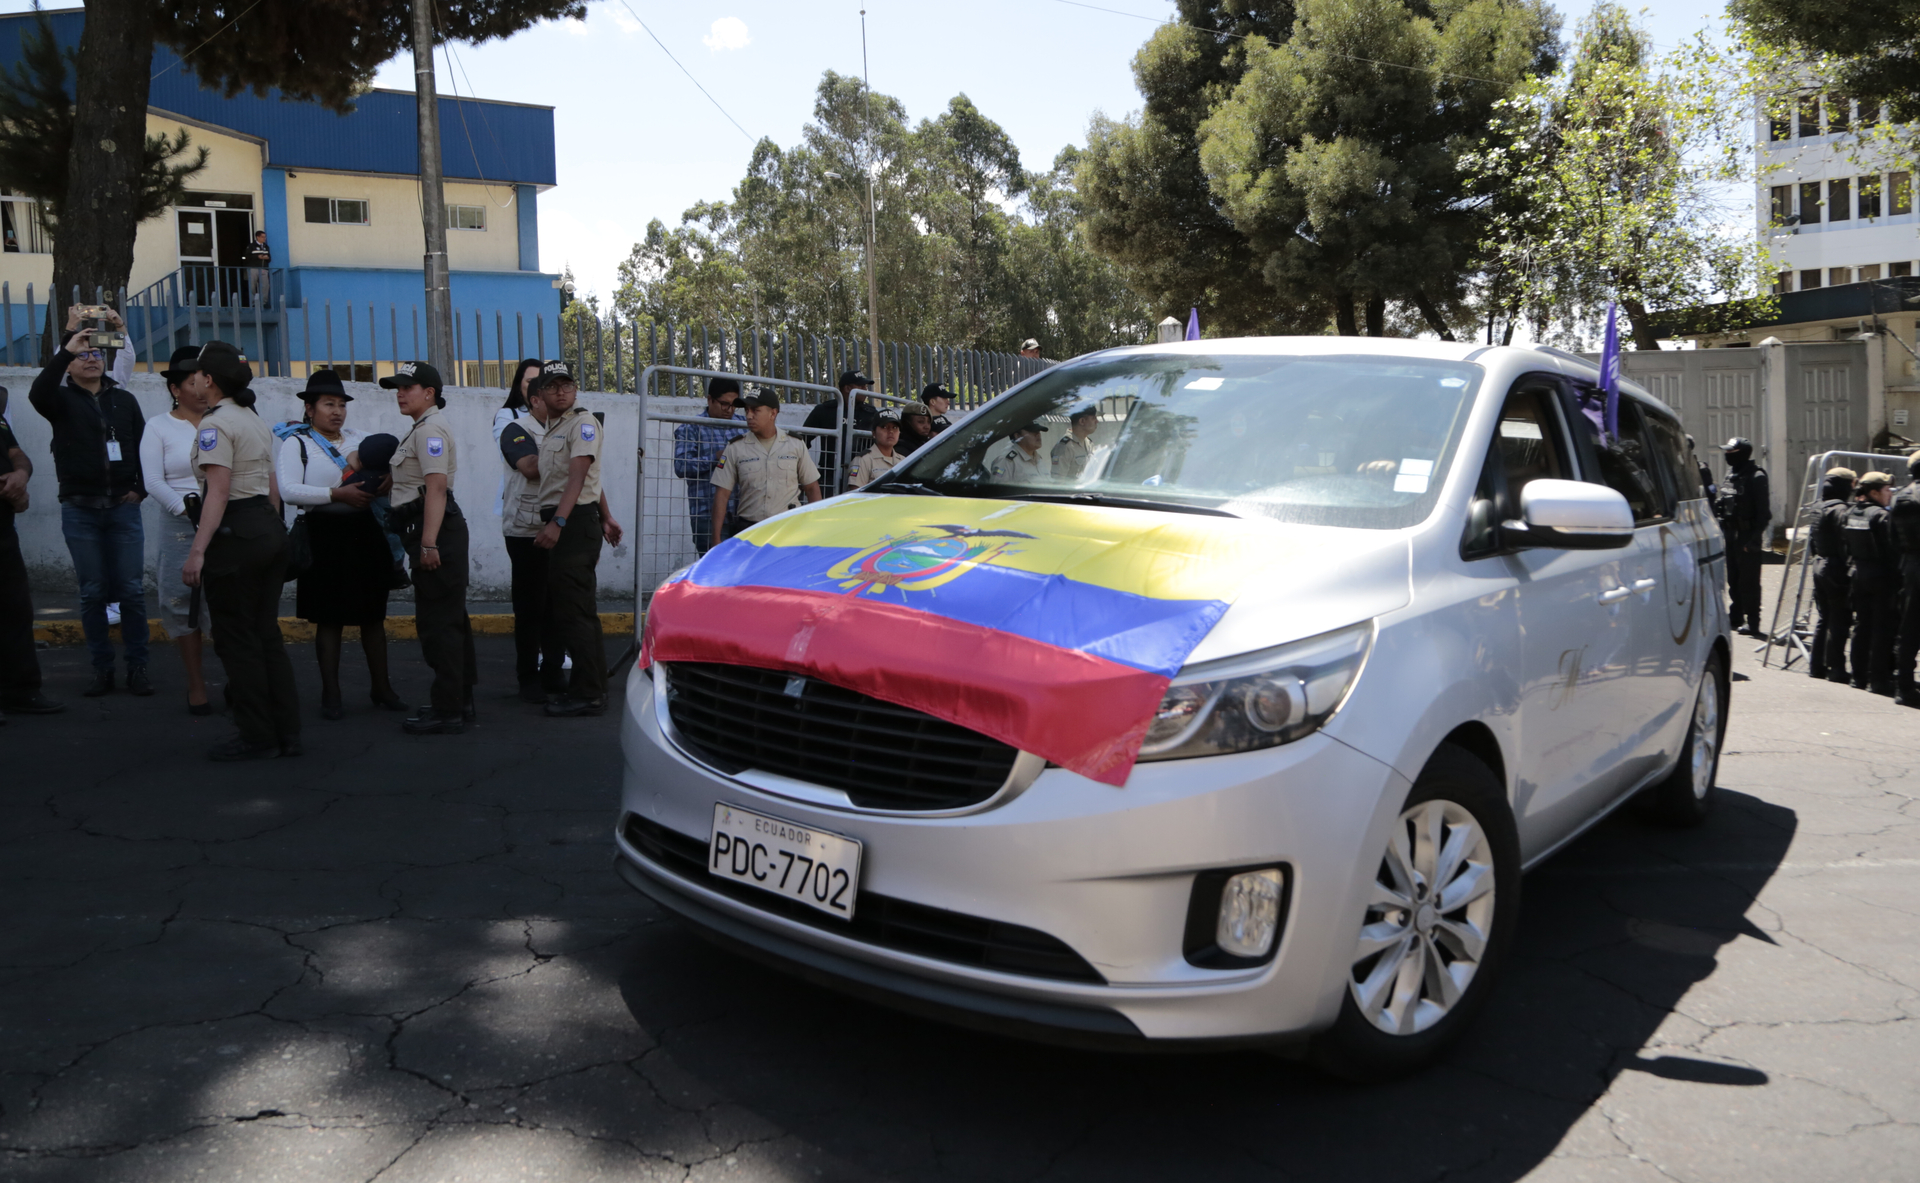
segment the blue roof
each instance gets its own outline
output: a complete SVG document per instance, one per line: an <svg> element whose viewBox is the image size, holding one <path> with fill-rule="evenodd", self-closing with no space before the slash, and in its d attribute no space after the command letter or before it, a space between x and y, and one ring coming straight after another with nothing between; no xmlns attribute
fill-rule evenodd
<svg viewBox="0 0 1920 1183"><path fill-rule="evenodd" d="M417 175L419 156L414 93L376 90L359 98L353 111L342 116L314 103L283 100L276 91L263 98L246 91L232 98L202 86L173 50L156 44L149 107L266 140L268 163L280 167ZM544 185L557 184L553 110L549 107L444 97L439 97L443 173L447 178ZM33 13L0 14L0 65L11 67L20 60L20 40L34 18ZM83 9L47 13L61 45L78 46L84 17Z"/></svg>

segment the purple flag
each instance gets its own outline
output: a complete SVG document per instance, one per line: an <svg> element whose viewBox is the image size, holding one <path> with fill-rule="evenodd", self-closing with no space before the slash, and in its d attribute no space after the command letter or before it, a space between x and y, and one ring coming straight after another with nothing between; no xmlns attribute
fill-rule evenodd
<svg viewBox="0 0 1920 1183"><path fill-rule="evenodd" d="M1185 340L1193 341L1201 339L1201 336L1197 312L1197 307L1190 308L1190 315L1185 332Z"/></svg>
<svg viewBox="0 0 1920 1183"><path fill-rule="evenodd" d="M1609 440L1617 442L1619 438L1619 396L1620 342L1617 323L1617 302L1609 301L1606 324L1600 361L1600 388L1604 398L1604 430Z"/></svg>

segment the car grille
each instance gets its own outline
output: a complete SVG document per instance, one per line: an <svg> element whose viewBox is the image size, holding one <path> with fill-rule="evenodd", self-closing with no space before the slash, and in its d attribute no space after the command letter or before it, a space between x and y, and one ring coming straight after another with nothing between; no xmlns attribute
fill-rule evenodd
<svg viewBox="0 0 1920 1183"><path fill-rule="evenodd" d="M1062 941L1038 930L898 900L869 891L860 891L852 920L832 918L804 904L706 872L706 844L631 813L622 826L625 838L634 848L663 869L754 908L870 944L948 962L1004 972L1072 981L1104 983L1105 978Z"/></svg>
<svg viewBox="0 0 1920 1183"><path fill-rule="evenodd" d="M986 801L1004 784L1018 755L1016 748L926 714L807 677L800 696L785 694L791 676L783 672L720 664L668 663L667 668L669 714L680 742L701 760L727 773L752 768L842 790L859 807L904 811L933 811L960 808Z"/></svg>

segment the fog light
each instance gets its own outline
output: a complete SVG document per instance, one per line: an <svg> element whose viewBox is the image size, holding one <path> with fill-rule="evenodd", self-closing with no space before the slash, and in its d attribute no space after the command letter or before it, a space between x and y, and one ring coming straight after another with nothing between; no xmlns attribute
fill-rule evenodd
<svg viewBox="0 0 1920 1183"><path fill-rule="evenodd" d="M1221 951L1234 957L1257 958L1266 955L1271 948L1278 928L1283 879L1280 870L1271 868L1234 875L1227 880L1221 895L1215 942Z"/></svg>

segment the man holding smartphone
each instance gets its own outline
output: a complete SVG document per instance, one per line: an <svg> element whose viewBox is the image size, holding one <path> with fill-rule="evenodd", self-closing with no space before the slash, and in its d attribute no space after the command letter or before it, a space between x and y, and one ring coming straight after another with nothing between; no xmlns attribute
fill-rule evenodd
<svg viewBox="0 0 1920 1183"><path fill-rule="evenodd" d="M108 604L120 604L128 692L142 697L154 693L148 674L148 635L144 588L144 536L139 502L145 496L139 454L145 419L136 399L106 374L107 351L95 345L93 330L76 331L86 309L69 308L69 339L32 383L28 401L52 426L52 448L64 534L80 588L82 624L95 675L83 695L97 698L114 690L114 651L107 616ZM109 309L99 317L118 331L121 319Z"/></svg>

